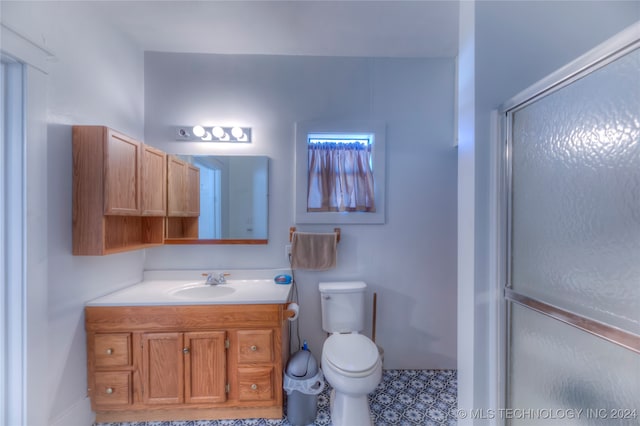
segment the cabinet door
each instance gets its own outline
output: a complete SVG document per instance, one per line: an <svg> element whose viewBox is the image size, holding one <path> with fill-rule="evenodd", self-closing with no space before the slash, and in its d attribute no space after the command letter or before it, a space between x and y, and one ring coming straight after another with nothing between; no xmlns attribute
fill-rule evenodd
<svg viewBox="0 0 640 426"><path fill-rule="evenodd" d="M142 215L149 216L165 216L166 212L166 153L146 145L143 145L142 154L142 186L141 190L142 202Z"/></svg>
<svg viewBox="0 0 640 426"><path fill-rule="evenodd" d="M189 164L186 168L186 186L185 190L186 196L185 215L187 216L196 217L200 215L200 170L196 167Z"/></svg>
<svg viewBox="0 0 640 426"><path fill-rule="evenodd" d="M143 358L142 362L143 378L143 403L148 404L175 404L182 403L184 399L184 388L183 335L179 333L144 333L142 337L142 346Z"/></svg>
<svg viewBox="0 0 640 426"><path fill-rule="evenodd" d="M104 215L139 215L141 211L140 183L141 143L110 129L106 129L106 139L104 143L104 192L105 196L104 203Z"/></svg>
<svg viewBox="0 0 640 426"><path fill-rule="evenodd" d="M226 401L226 359L225 340L226 334L223 330L214 332L195 332L185 333L184 338L186 351L185 362L185 403L217 403Z"/></svg>
<svg viewBox="0 0 640 426"><path fill-rule="evenodd" d="M186 172L187 164L173 156L169 156L167 162L167 216L185 216L186 204L186 193L185 189L186 185Z"/></svg>

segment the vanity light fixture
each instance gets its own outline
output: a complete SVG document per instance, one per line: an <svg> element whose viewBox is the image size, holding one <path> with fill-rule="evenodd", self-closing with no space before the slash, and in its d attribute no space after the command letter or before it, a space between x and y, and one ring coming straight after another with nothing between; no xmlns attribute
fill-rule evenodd
<svg viewBox="0 0 640 426"><path fill-rule="evenodd" d="M236 143L251 143L251 139L252 129L249 127L240 127L236 126L232 127L222 126L205 126L197 125L192 127L187 127L185 126L176 128L176 140L187 141L225 142Z"/></svg>

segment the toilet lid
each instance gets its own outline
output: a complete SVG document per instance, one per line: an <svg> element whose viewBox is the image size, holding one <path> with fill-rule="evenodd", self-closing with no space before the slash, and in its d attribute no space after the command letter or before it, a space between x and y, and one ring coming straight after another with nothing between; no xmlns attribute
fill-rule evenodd
<svg viewBox="0 0 640 426"><path fill-rule="evenodd" d="M377 346L371 340L365 336L360 334L333 334L324 343L323 350L325 359L339 369L350 372L355 373L369 370L375 366L379 357Z"/></svg>

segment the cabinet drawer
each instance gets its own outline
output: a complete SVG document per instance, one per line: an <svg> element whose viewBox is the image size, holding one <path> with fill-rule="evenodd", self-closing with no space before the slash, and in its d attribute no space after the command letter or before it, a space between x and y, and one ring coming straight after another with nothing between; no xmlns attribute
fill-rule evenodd
<svg viewBox="0 0 640 426"><path fill-rule="evenodd" d="M131 363L131 337L130 333L119 333L117 334L96 334L94 337L94 356L96 368L109 367L118 367L129 366Z"/></svg>
<svg viewBox="0 0 640 426"><path fill-rule="evenodd" d="M274 397L274 376L272 367L243 367L238 369L238 397L240 401L261 401L272 400Z"/></svg>
<svg viewBox="0 0 640 426"><path fill-rule="evenodd" d="M95 404L101 406L124 405L131 404L131 372L97 372L95 375L95 388L93 394Z"/></svg>
<svg viewBox="0 0 640 426"><path fill-rule="evenodd" d="M274 358L273 343L273 330L240 330L237 332L238 348L238 363L268 363L273 362Z"/></svg>

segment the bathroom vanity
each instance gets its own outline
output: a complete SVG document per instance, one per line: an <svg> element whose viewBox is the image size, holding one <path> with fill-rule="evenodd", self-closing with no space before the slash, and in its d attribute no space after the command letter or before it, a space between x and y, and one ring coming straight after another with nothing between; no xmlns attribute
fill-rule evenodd
<svg viewBox="0 0 640 426"><path fill-rule="evenodd" d="M179 420L199 420L229 418L281 418L283 414L282 372L289 354L288 333L288 319L293 313L287 309L290 286L275 284L272 279L234 278L241 273L232 272L227 283L208 287L199 273L186 280L189 273L181 271L163 275L164 279L154 279L153 272L145 273L145 282L89 302L84 310L87 336L88 391L97 422ZM267 272L271 278L282 269Z"/></svg>

